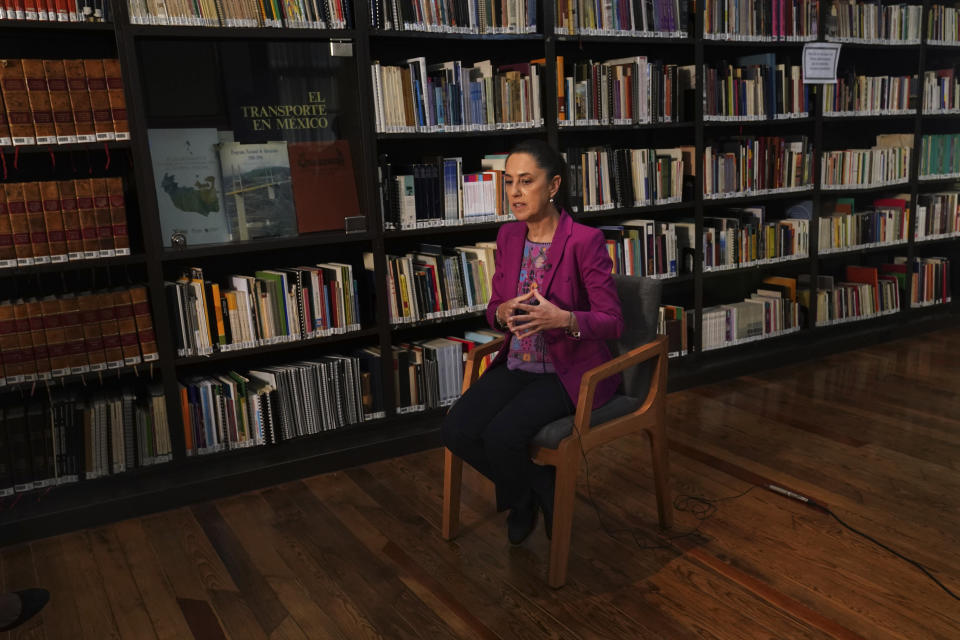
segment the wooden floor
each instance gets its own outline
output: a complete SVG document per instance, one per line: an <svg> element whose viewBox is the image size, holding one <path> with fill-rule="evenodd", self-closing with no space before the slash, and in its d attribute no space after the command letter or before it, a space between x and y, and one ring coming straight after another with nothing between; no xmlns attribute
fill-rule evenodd
<svg viewBox="0 0 960 640"><path fill-rule="evenodd" d="M747 639L893 638L915 640L960 638L960 607L916 569L849 532L826 515L758 487L739 498L718 502L716 515L700 523L699 535L668 540L658 537L647 444L638 437L591 453L589 461L591 492L608 530L626 530L612 538L600 527L581 475L568 587L554 591L545 586L547 543L539 529L522 548L509 547L503 517L493 512L490 489L470 472L465 476L464 530L453 544L440 539L441 455L436 450L127 522L0 550L2 583L7 590L40 584L52 591L52 602L36 622L9 635L18 638L320 639L565 638ZM949 330L825 358L818 361L670 395L671 474L675 493L719 499L774 481L828 505L843 519L925 565L958 593L960 588L960 330ZM692 513L678 512L677 534L699 525Z"/></svg>

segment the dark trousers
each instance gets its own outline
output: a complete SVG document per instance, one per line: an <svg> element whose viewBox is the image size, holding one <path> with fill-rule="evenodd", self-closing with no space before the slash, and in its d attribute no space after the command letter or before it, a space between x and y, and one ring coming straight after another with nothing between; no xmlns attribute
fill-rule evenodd
<svg viewBox="0 0 960 640"><path fill-rule="evenodd" d="M532 494L538 501L552 509L555 468L533 464L529 454L529 442L542 427L555 420L572 414L575 408L556 374L532 373L510 369L503 363L486 371L452 407L442 423L442 437L445 446L496 484L497 511L528 503Z"/></svg>

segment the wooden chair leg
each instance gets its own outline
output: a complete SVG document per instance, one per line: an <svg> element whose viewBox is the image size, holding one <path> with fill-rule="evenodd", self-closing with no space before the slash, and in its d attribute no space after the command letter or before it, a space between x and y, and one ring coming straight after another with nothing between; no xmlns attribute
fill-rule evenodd
<svg viewBox="0 0 960 640"><path fill-rule="evenodd" d="M576 484L580 461L579 443L571 442L561 450L556 471L556 480L549 573L548 582L551 587L558 588L565 585L567 572L575 500Z"/></svg>
<svg viewBox="0 0 960 640"><path fill-rule="evenodd" d="M653 427L645 430L651 443L652 464L660 527L664 529L671 529L673 525L673 508L669 478L668 445L664 423L665 416L657 420L657 424Z"/></svg>
<svg viewBox="0 0 960 640"><path fill-rule="evenodd" d="M457 535L459 527L460 501L463 461L448 449L444 448L444 481L442 516L442 537L446 540L451 540Z"/></svg>

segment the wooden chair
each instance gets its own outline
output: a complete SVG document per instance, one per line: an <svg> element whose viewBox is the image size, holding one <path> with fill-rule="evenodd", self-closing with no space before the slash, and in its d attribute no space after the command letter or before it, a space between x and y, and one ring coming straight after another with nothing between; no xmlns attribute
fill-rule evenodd
<svg viewBox="0 0 960 640"><path fill-rule="evenodd" d="M669 483L665 414L668 352L666 338L656 334L661 283L652 279L614 276L624 315L624 330L620 339L608 343L614 359L587 372L582 378L575 415L547 424L531 441L531 456L536 463L556 466L556 483L550 556L549 585L555 588L565 585L571 535L576 483L583 453L621 437L641 431L647 432L651 445L653 470L660 526L666 530L672 527L673 517ZM444 497L442 517L442 536L449 541L456 536L459 525L460 494L463 462L448 449L444 449ZM469 353L462 386L464 393L477 378L479 366L484 356L504 346L502 338L475 348ZM590 412L597 384L602 380L617 373L623 373L623 382L617 396L596 410Z"/></svg>

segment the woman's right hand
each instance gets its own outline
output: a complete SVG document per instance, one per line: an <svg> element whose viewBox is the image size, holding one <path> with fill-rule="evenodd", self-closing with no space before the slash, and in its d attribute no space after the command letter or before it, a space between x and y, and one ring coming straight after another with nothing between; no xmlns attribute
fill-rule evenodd
<svg viewBox="0 0 960 640"><path fill-rule="evenodd" d="M514 316L521 315L522 312L518 313L517 305L525 302L534 297L533 290L529 292L518 296L508 300L500 304L495 312L496 318L501 326L506 327L511 331L514 329L510 325L510 321Z"/></svg>

